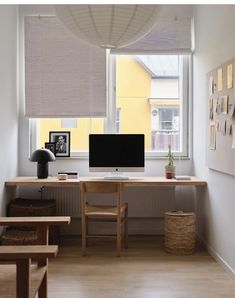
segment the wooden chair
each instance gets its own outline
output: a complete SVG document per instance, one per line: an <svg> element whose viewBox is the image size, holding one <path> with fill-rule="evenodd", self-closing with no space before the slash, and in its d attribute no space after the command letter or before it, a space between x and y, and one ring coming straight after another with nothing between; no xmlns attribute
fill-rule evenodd
<svg viewBox="0 0 235 298"><path fill-rule="evenodd" d="M117 255L119 258L121 250L121 242L123 237L126 249L127 248L128 234L128 203L123 203L122 196L123 191L121 183L113 182L109 182L81 182L80 186L81 188L81 197L82 219L82 254L86 256L87 239L93 237L111 237L116 239L117 243ZM94 221L108 221L116 222L116 235L90 235L88 232L88 223L90 219ZM116 193L117 201L116 205L112 206L113 205L90 205L88 202L87 193L100 194L107 194ZM122 233L122 224L125 225L124 229L124 233Z"/></svg>

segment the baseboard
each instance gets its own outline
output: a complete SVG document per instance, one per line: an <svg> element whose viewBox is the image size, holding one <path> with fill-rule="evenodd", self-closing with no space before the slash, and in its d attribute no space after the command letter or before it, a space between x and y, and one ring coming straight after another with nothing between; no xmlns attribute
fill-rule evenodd
<svg viewBox="0 0 235 298"><path fill-rule="evenodd" d="M205 247L208 252L216 261L218 263L234 278L235 278L235 270L219 255L206 241L197 235L197 236L199 240Z"/></svg>

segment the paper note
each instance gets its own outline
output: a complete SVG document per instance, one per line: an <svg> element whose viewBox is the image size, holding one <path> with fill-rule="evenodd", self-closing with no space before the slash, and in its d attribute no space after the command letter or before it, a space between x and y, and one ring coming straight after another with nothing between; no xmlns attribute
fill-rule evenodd
<svg viewBox="0 0 235 298"><path fill-rule="evenodd" d="M213 100L211 97L209 100L209 119L212 120L213 120Z"/></svg>
<svg viewBox="0 0 235 298"><path fill-rule="evenodd" d="M234 114L235 108L235 104L231 104L230 103L229 108L228 114L229 118L232 118Z"/></svg>
<svg viewBox="0 0 235 298"><path fill-rule="evenodd" d="M213 95L214 91L214 80L213 76L210 76L209 81L209 94L210 96Z"/></svg>
<svg viewBox="0 0 235 298"><path fill-rule="evenodd" d="M217 132L221 131L220 130L220 125L218 120L215 120L215 127Z"/></svg>
<svg viewBox="0 0 235 298"><path fill-rule="evenodd" d="M223 122L221 124L222 128L221 126L222 135L225 136L226 134L226 119L225 119L221 121Z"/></svg>
<svg viewBox="0 0 235 298"><path fill-rule="evenodd" d="M228 119L226 121L226 135L231 135L232 133L232 121Z"/></svg>
<svg viewBox="0 0 235 298"><path fill-rule="evenodd" d="M217 72L217 89L218 91L222 91L223 89L223 72L222 68L219 68Z"/></svg>
<svg viewBox="0 0 235 298"><path fill-rule="evenodd" d="M232 148L235 149L235 124L233 124L232 127Z"/></svg>
<svg viewBox="0 0 235 298"><path fill-rule="evenodd" d="M218 97L216 101L216 105L215 110L217 115L221 114L221 103Z"/></svg>
<svg viewBox="0 0 235 298"><path fill-rule="evenodd" d="M228 114L228 96L222 96L221 99L221 112L224 114Z"/></svg>
<svg viewBox="0 0 235 298"><path fill-rule="evenodd" d="M233 64L229 64L227 67L227 88L230 89L233 87Z"/></svg>
<svg viewBox="0 0 235 298"><path fill-rule="evenodd" d="M215 124L216 123L212 122L210 124L210 145L209 145L211 150L215 150L216 148L216 129Z"/></svg>

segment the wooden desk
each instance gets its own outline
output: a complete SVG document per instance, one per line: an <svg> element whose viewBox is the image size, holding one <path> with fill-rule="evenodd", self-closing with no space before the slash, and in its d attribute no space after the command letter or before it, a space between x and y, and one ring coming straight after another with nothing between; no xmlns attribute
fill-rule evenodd
<svg viewBox="0 0 235 298"><path fill-rule="evenodd" d="M59 180L55 177L50 177L46 179L39 179L35 177L16 177L5 182L5 187L29 186L34 186L43 187L41 186L50 187L79 187L81 182L91 181L95 181L99 182L104 181L112 183L113 182L117 182L121 183L125 186L146 186L144 187L151 186L183 186L181 185L190 186L206 186L207 182L201 178L195 177L191 177L191 180L185 180L167 179L163 177L131 177L130 179L120 180L108 180L101 177L80 177L79 179L75 179Z"/></svg>
<svg viewBox="0 0 235 298"><path fill-rule="evenodd" d="M57 177L50 177L46 179L39 179L35 177L16 177L5 182L7 190L9 194L9 199L15 196L10 192L17 187L25 186L26 187L60 187L62 188L67 187L71 187L80 188L80 182L91 181L98 181L96 182L106 181L109 183L117 182L122 184L125 187L168 187L187 186L200 187L204 188L207 184L206 180L196 177L191 177L191 180L185 180L167 179L163 177L131 177L130 179L122 180L107 180L101 177L79 177L79 179L70 179L62 181L58 180ZM173 208L176 209L176 206Z"/></svg>

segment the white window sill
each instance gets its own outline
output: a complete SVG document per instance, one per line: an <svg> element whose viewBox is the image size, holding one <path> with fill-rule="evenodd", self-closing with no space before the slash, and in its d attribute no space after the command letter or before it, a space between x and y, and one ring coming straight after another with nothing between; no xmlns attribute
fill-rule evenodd
<svg viewBox="0 0 235 298"><path fill-rule="evenodd" d="M77 160L81 159L84 160L88 160L89 158L89 156L87 152L81 152L77 153L71 153L70 157L58 157L57 160ZM145 156L145 160L167 160L167 153L164 153L164 155L155 155L150 153L149 155L148 152ZM182 160L189 160L192 158L188 156L179 155L181 156L175 155L175 161Z"/></svg>

